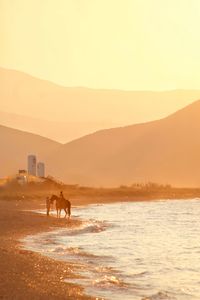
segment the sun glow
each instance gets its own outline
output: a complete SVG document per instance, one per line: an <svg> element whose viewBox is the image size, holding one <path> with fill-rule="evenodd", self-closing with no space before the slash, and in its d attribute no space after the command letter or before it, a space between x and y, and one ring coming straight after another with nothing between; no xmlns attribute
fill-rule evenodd
<svg viewBox="0 0 200 300"><path fill-rule="evenodd" d="M167 1L153 0L108 0L87 0L83 1L77 0L42 1L38 0L0 0L0 19L1 25L0 38L1 42L0 65L9 68L22 70L37 77L44 78L68 86L84 86L98 88L141 90L161 90L183 88L199 88L200 84L199 72L200 66L199 54L200 48L199 28L200 24L200 0L171 0Z"/></svg>

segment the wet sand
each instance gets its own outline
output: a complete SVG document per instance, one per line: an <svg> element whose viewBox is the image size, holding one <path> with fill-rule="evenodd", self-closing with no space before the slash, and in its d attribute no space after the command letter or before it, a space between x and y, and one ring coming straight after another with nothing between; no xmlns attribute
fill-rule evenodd
<svg viewBox="0 0 200 300"><path fill-rule="evenodd" d="M78 278L76 271L77 266L71 263L61 262L56 261L30 251L23 250L22 245L19 240L27 235L34 234L50 229L67 226L71 227L80 225L81 221L73 219L68 222L64 219L58 219L37 214L27 210L42 208L42 203L38 201L16 201L0 201L0 271L0 299L60 299L81 299L83 300L96 299L85 295L83 290L80 286L63 282L64 279L71 278Z"/></svg>

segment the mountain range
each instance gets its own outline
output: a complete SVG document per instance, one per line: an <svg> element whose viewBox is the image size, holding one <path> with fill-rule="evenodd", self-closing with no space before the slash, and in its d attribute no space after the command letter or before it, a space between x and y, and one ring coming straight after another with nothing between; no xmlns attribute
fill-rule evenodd
<svg viewBox="0 0 200 300"><path fill-rule="evenodd" d="M146 182L151 181L164 184L171 184L177 186L200 186L200 101L200 100L161 120L119 128L103 130L74 141L56 149L49 162L50 171L55 173L60 179L84 185L113 186L117 186L121 184L130 185L135 182Z"/></svg>
<svg viewBox="0 0 200 300"><path fill-rule="evenodd" d="M86 88L70 87L72 88L63 87L49 81L38 79L22 72L0 68L0 124L9 127L41 135L60 142L65 143L101 129L111 128L144 122L162 118L200 98L200 90L178 90L163 92L139 91L96 90Z"/></svg>
<svg viewBox="0 0 200 300"><path fill-rule="evenodd" d="M4 176L15 172L20 168L26 168L26 158L27 154L33 153L37 155L39 159L45 161L48 173L67 183L73 183L92 186L109 186L130 185L135 182L146 182L151 181L164 184L171 184L175 186L200 186L200 99L188 106L165 118L156 121L104 130L93 133L65 144L58 143L40 136L9 128L4 126L0 126L1 147L0 166L0 176Z"/></svg>

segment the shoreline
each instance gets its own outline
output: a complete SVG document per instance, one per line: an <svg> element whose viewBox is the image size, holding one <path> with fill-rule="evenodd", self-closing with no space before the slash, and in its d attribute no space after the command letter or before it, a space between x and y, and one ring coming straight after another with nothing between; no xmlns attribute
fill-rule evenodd
<svg viewBox="0 0 200 300"><path fill-rule="evenodd" d="M0 201L0 234L1 238L0 253L0 269L5 271L0 274L0 299L63 299L92 300L97 298L84 295L84 289L79 285L69 283L69 278L81 278L76 273L77 266L74 263L57 261L34 252L28 250L24 250L20 241L28 235L32 235L53 229L66 227L66 223L69 228L77 227L81 224L80 220L71 219L67 224L66 219L59 219L52 217L48 217L29 211L40 208L43 204L38 201L26 202L28 201ZM63 282L66 278L68 282Z"/></svg>
<svg viewBox="0 0 200 300"><path fill-rule="evenodd" d="M59 219L34 212L34 210L45 208L45 203L39 199L33 200L0 200L0 234L1 238L0 253L0 268L5 272L0 274L0 299L26 299L30 296L30 299L62 299L93 300L97 297L84 295L84 288L77 284L70 283L70 279L79 279L82 277L78 273L78 265L71 262L59 261L41 254L28 250L24 250L21 240L27 236L51 231L52 230L68 226L70 229L79 227L82 223L81 219L74 219L72 209L72 219L69 221L63 218ZM120 202L140 202L144 201L148 202L174 200L170 199L124 199L120 201L119 199L107 199L99 198L88 199L82 198L72 200L72 206L86 206L92 204L108 204ZM175 200L185 200L187 199L173 199Z"/></svg>

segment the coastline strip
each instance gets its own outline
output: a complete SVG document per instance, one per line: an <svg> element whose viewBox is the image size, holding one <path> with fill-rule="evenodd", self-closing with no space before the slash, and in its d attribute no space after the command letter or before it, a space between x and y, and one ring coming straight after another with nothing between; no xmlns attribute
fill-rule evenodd
<svg viewBox="0 0 200 300"><path fill-rule="evenodd" d="M42 202L38 201L0 201L0 236L1 240L0 251L0 269L5 271L0 273L0 298L5 299L63 299L92 300L96 298L85 295L82 287L78 285L63 281L64 278L72 277L79 278L76 274L76 266L68 262L60 262L33 252L21 249L21 244L19 240L30 234L34 234L54 228L62 227L66 226L66 219L47 218L47 217L25 210L29 210L41 208ZM68 225L71 228L79 226L81 221L72 219Z"/></svg>

